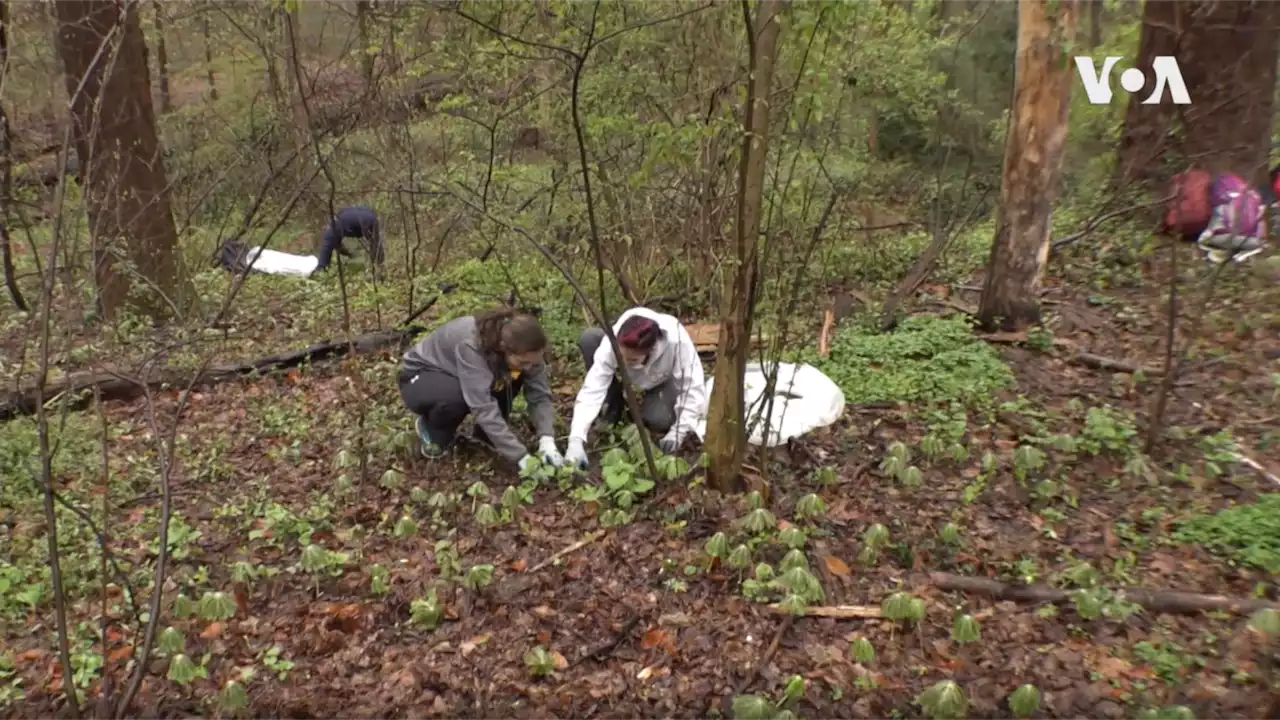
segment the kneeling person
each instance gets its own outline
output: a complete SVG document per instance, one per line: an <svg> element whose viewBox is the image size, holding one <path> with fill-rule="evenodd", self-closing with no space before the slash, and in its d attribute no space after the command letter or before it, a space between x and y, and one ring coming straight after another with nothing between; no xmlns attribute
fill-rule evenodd
<svg viewBox="0 0 1280 720"><path fill-rule="evenodd" d="M544 461L558 466L564 463L553 438L554 410L543 358L548 339L535 317L509 308L500 308L472 316L466 316L444 323L405 354L397 381L405 406L417 415L416 426L424 457L441 458L454 444L457 429L468 414L475 414L475 438L492 446L495 451L524 470L534 460L507 423L514 397L523 391L534 428L540 437L539 454Z"/></svg>
<svg viewBox="0 0 1280 720"><path fill-rule="evenodd" d="M631 383L643 391L641 419L650 430L664 434L659 444L663 452L674 452L692 431L699 411L705 403L704 373L694 342L676 317L637 307L624 312L613 328ZM579 344L588 372L575 402L566 459L580 467L587 465L585 446L589 429L603 408L605 422L612 424L620 421L625 405L622 383L615 375L619 363L602 327L583 331Z"/></svg>

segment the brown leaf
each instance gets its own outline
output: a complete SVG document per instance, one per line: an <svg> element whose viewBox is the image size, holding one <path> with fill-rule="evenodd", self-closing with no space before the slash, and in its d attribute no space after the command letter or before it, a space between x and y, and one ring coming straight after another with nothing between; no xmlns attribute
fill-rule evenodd
<svg viewBox="0 0 1280 720"><path fill-rule="evenodd" d="M546 631L539 631L535 637L537 643L544 646L550 642L550 633Z"/></svg>
<svg viewBox="0 0 1280 720"><path fill-rule="evenodd" d="M112 650L107 657L107 664L113 665L122 661L128 658L132 655L134 649L133 645L125 645Z"/></svg>
<svg viewBox="0 0 1280 720"><path fill-rule="evenodd" d="M475 651L477 647L486 643L491 639L491 633L484 633L484 634L474 637L460 645L460 649L464 657Z"/></svg>
<svg viewBox="0 0 1280 720"><path fill-rule="evenodd" d="M668 641L668 637L665 631L657 628L653 628L645 632L644 636L642 637L641 648L646 650L663 645Z"/></svg>
<svg viewBox="0 0 1280 720"><path fill-rule="evenodd" d="M844 577L848 577L851 573L850 569L844 561L837 557L832 555L826 555L822 558L829 572L837 576Z"/></svg>
<svg viewBox="0 0 1280 720"><path fill-rule="evenodd" d="M527 565L527 561L522 558L514 561L510 564L510 568L514 571L518 572L522 572L526 569Z"/></svg>
<svg viewBox="0 0 1280 720"><path fill-rule="evenodd" d="M563 670L568 667L568 663L565 657L557 651L552 650L548 652L554 664L555 670Z"/></svg>
<svg viewBox="0 0 1280 720"><path fill-rule="evenodd" d="M218 637L222 633L225 628L224 624L220 622L212 622L207 626L205 630L200 633L200 637L204 639L209 639Z"/></svg>

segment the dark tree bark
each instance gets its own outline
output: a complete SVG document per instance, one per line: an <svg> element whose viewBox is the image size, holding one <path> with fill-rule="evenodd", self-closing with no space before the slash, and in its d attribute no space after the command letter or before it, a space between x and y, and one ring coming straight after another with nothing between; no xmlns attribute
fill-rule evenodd
<svg viewBox="0 0 1280 720"><path fill-rule="evenodd" d="M1102 42L1102 34L1103 12L1104 9L1103 0L1086 0L1089 4L1089 32L1088 43L1090 48L1096 48L1100 46Z"/></svg>
<svg viewBox="0 0 1280 720"><path fill-rule="evenodd" d="M165 37L165 21L163 5L158 0L153 3L154 16L153 20L156 42L157 75L160 105L160 113L169 113L172 109L172 103L170 87L169 67Z"/></svg>
<svg viewBox="0 0 1280 720"><path fill-rule="evenodd" d="M3 274L6 287L15 306L20 311L25 312L29 311L29 307L17 284L15 268L13 263L11 242L8 230L12 190L12 136L7 111L0 103L0 260L3 264ZM6 0L0 0L0 86L5 85L9 63L8 52L9 5Z"/></svg>
<svg viewBox="0 0 1280 720"><path fill-rule="evenodd" d="M726 283L722 300L722 317L707 424L706 450L710 457L710 485L723 492L730 492L741 488L741 469L747 441L743 380L750 343L756 291L759 234L768 147L770 97L780 29L777 17L786 5L782 0L761 0L753 23L749 2L742 1L749 42L749 80L744 122L745 133L740 160L737 215L735 225L736 266Z"/></svg>
<svg viewBox="0 0 1280 720"><path fill-rule="evenodd" d="M56 45L63 64L77 150L81 164L85 201L94 243L94 260L100 310L109 319L128 306L157 320L182 310L193 296L178 250L177 234L168 196L165 168L157 131L143 36L138 16L138 2L118 4L112 0L61 0L54 3L57 20ZM132 277L119 266L120 255L133 265L146 287L131 295ZM104 45L115 52L98 52Z"/></svg>
<svg viewBox="0 0 1280 720"><path fill-rule="evenodd" d="M1197 165L1217 171L1230 170L1258 182L1266 177L1280 46L1280 3L1257 0L1179 0L1175 2L1149 1L1145 3L1139 57L1135 66L1148 72L1154 57L1164 55L1176 56L1192 105L1176 107L1168 98L1154 105L1143 105L1144 92L1128 96L1124 127L1117 152L1117 178L1120 182L1161 180L1187 165Z"/></svg>
<svg viewBox="0 0 1280 720"><path fill-rule="evenodd" d="M1040 321L1039 286L1049 254L1052 208L1059 189L1059 179L1066 146L1071 85L1075 80L1074 66L1065 55L1064 46L1075 36L1078 0L1020 0L1019 9L1014 107L1006 144L1002 178L1000 216L986 274L978 315L985 328L1017 331Z"/></svg>
<svg viewBox="0 0 1280 720"><path fill-rule="evenodd" d="M362 75L367 90L373 90L375 66L375 57L369 52L372 42L372 35L370 27L372 21L369 0L358 0L355 9L356 14L360 47L359 49Z"/></svg>
<svg viewBox="0 0 1280 720"><path fill-rule="evenodd" d="M218 100L218 93L213 62L213 44L209 16L212 11L212 4L207 3L200 13L200 25L203 42L206 67L206 76L210 100L214 101Z"/></svg>

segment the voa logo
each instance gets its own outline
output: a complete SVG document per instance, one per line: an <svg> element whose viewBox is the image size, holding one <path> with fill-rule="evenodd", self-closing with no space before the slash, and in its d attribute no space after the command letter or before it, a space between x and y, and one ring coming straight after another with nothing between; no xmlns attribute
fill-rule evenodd
<svg viewBox="0 0 1280 720"><path fill-rule="evenodd" d="M1154 87L1149 95L1140 102L1144 104L1158 104L1165 93L1166 88L1175 105L1189 105L1191 101L1176 58L1172 56L1156 56L1152 64L1152 73L1155 77ZM1110 81L1112 69L1122 58L1115 56L1106 57L1099 73L1093 58L1085 56L1074 56L1080 78L1090 103L1094 105L1110 104L1113 94ZM1148 78L1140 68L1128 68L1120 74L1120 85L1128 93L1136 93L1148 86Z"/></svg>

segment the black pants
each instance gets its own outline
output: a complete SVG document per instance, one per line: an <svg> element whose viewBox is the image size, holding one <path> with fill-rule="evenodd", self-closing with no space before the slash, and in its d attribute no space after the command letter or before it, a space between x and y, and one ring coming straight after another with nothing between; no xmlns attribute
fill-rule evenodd
<svg viewBox="0 0 1280 720"><path fill-rule="evenodd" d="M384 263L385 255L377 217L372 209L362 206L352 206L340 210L327 226L323 235L320 248L317 256L319 260L317 270L323 270L330 264L333 253L337 252L345 257L351 257L351 253L343 246L343 239L348 238L358 238L373 264L375 271Z"/></svg>
<svg viewBox="0 0 1280 720"><path fill-rule="evenodd" d="M644 425L654 432L665 433L675 424L676 418L675 406L678 392L674 379L669 379L663 383L644 392L641 401L641 414ZM601 419L607 424L615 424L620 422L626 404L621 380L615 375L607 392L604 408L601 413ZM579 344L588 373L594 362L594 355L602 342L607 342L606 332L600 328L589 328L581 334Z"/></svg>
<svg viewBox="0 0 1280 720"><path fill-rule="evenodd" d="M402 368L397 379L403 402L410 411L423 417L431 440L444 449L454 442L457 429L471 411L464 398L459 380L453 376L442 372L430 370L414 373L406 371ZM521 392L523 378L517 378L505 385L504 389L491 391L497 404L504 419L509 419L513 399ZM482 442L489 442L482 428L476 427L474 433L476 439Z"/></svg>

